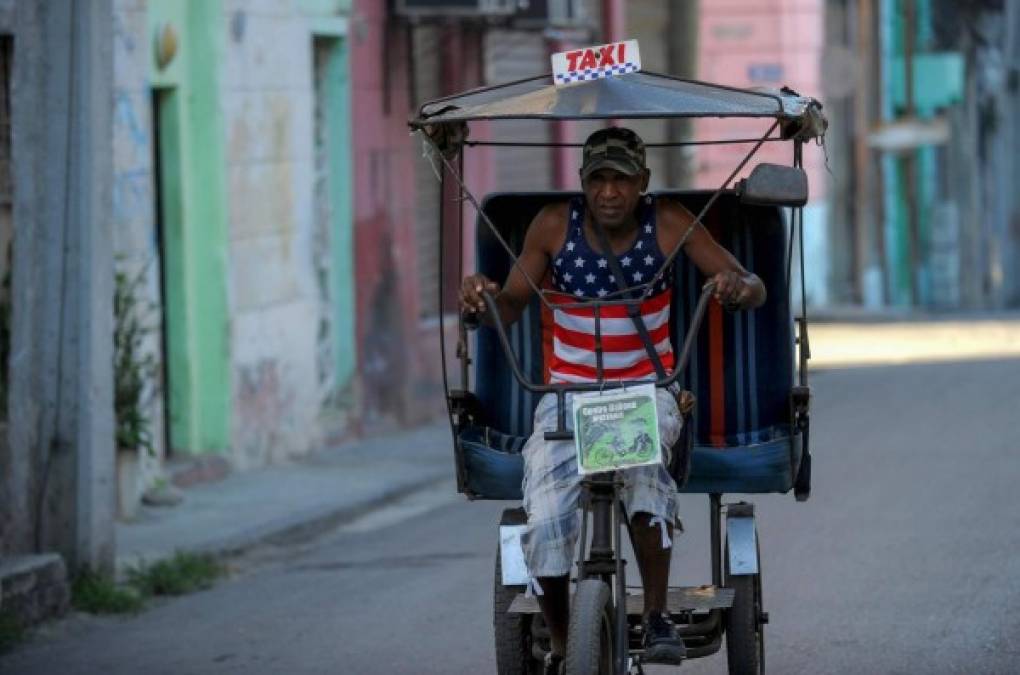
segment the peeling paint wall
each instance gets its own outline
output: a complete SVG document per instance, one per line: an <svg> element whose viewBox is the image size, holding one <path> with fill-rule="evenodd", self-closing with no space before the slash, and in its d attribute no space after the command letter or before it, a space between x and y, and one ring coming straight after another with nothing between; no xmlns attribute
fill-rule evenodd
<svg viewBox="0 0 1020 675"><path fill-rule="evenodd" d="M439 323L422 304L436 301L419 293L420 263L428 264L429 256L419 256L416 215L418 182L415 171L421 148L420 140L408 136L407 120L421 101L412 101L406 24L386 19L388 3L384 0L355 0L352 16L351 41L354 135L353 144L357 165L355 176L355 224L357 327L363 406L359 419L360 431L366 433L395 424L417 424L444 412L438 344ZM467 43L464 35L456 36L441 45L450 75L461 81L446 84L467 88L482 84L481 53L476 45L457 53L454 45ZM476 153L470 170L473 184L488 183L495 170L488 162L489 153ZM455 320L446 319L448 337L455 328ZM475 216L465 207L469 229ZM456 311L447 305L447 314Z"/></svg>
<svg viewBox="0 0 1020 675"><path fill-rule="evenodd" d="M113 52L114 72L112 233L116 269L138 281L139 300L152 308L147 321L152 329L143 348L162 361L159 252L155 226L155 196L152 116L149 77L149 55L152 46L145 1L120 1L113 6ZM121 482L121 489L130 492L119 500L127 514L138 501L142 492L160 476L162 460L166 455L162 380L151 383L148 413L153 424L154 454L138 451L138 472L133 485L128 481Z"/></svg>
<svg viewBox="0 0 1020 675"><path fill-rule="evenodd" d="M221 0L201 7L216 44L206 63L215 71L216 91L205 98L219 127L224 204L222 218L223 241L207 253L221 261L228 370L221 383L229 406L221 415L227 441L224 454L240 470L284 459L340 438L424 421L442 413L438 344L439 325L433 316L422 320L415 218L416 190L413 166L420 144L409 138L406 123L412 108L403 27L387 20L385 0L346 3L336 0ZM179 11L182 26L197 0L175 3L158 0L121 0L115 5L116 63L115 173L116 247L130 267L143 273L147 298L160 302L153 152L152 86L179 82L188 61L174 62L155 80L149 63L161 23L153 8ZM315 117L324 91L316 86L316 49L333 41L343 48L350 114L354 121L349 140L333 141L332 151L347 152L347 190L337 180L345 158L323 157L323 123ZM468 74L464 87L478 83L479 64L460 65L455 54L446 57ZM164 398L156 395L152 416L159 421ZM476 173L490 183L495 171L488 164ZM185 319L202 318L202 312L187 304ZM187 31L180 33L182 47L189 45Z"/></svg>
<svg viewBox="0 0 1020 675"><path fill-rule="evenodd" d="M122 0L114 8L115 113L114 118L114 211L115 245L121 268L132 277L141 275L146 299L153 304L151 348L163 358L168 379L158 383L170 428L167 437L175 450L191 453L225 453L230 446L230 353L227 295L226 206L218 47L220 34L219 1ZM155 157L154 92L160 91L161 155L173 161L165 163L157 193ZM156 63L157 41L161 38L172 44L165 63ZM157 429L163 419L158 396L151 413ZM157 209L161 211L162 233L157 229ZM164 352L161 330L166 336Z"/></svg>
<svg viewBox="0 0 1020 675"><path fill-rule="evenodd" d="M314 158L313 149L313 97L311 32L306 18L283 3L224 2L225 24L229 27L223 45L224 64L222 98L227 141L226 162L229 185L230 285L235 402L233 418L234 462L241 467L258 465L308 451L319 442L317 420L320 404L316 389L316 334L320 319L313 253Z"/></svg>
<svg viewBox="0 0 1020 675"><path fill-rule="evenodd" d="M316 356L321 327L336 322L316 278L314 222L314 101L312 45L313 35L343 36L346 31L345 3L321 0L279 1L163 2L156 0L121 0L115 6L115 245L125 268L142 275L146 299L158 306L160 299L156 205L152 87L177 86L195 75L196 64L187 62L191 18L203 17L202 28L215 38L203 62L216 84L214 92L186 98L185 106L207 105L204 118L212 124L223 152L209 158L222 176L223 208L210 230L223 232L222 245L214 237L206 254L219 261L220 271L209 283L224 288L223 353L229 360L227 372L214 383L204 382L202 373L189 373L199 385L192 398L200 400L209 386L226 392L227 407L216 414L225 431L219 448L239 470L310 451L327 435L336 435L337 415L323 421L323 392L318 389ZM156 36L166 22L177 28L179 55L163 72L149 70ZM185 322L208 318L200 288L182 308ZM335 280L343 289L352 286L353 270L347 269ZM150 413L160 423L164 397L157 394ZM146 466L147 481L159 470L158 458ZM190 272L187 260L167 276ZM158 330L150 344L157 354L161 348ZM196 197L185 194L184 207L191 207ZM201 443L181 450L198 451L208 449ZM188 342L188 355L195 355L196 345ZM185 164L181 173L196 172Z"/></svg>

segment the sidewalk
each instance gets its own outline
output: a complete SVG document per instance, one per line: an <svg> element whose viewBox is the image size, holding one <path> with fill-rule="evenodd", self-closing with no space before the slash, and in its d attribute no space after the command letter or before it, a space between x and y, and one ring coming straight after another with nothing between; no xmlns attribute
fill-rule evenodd
<svg viewBox="0 0 1020 675"><path fill-rule="evenodd" d="M184 502L174 507L142 507L135 521L117 524L116 564L118 575L143 560L150 563L170 556L177 551L229 555L278 538L314 534L356 517L401 496L422 489L453 475L453 451L448 422L443 419L428 426L348 444L313 454L293 463L230 475L221 481L186 488Z"/></svg>
<svg viewBox="0 0 1020 675"><path fill-rule="evenodd" d="M829 368L979 360L1020 358L1020 313L1001 313L978 315L921 316L913 315L893 319L855 320L850 319L813 323L809 328L812 367Z"/></svg>

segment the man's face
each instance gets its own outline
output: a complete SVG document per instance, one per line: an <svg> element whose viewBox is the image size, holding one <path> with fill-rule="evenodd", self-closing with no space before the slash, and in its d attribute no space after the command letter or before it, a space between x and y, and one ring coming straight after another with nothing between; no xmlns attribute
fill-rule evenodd
<svg viewBox="0 0 1020 675"><path fill-rule="evenodd" d="M640 196L647 188L649 177L648 169L644 169L639 173L632 176L610 168L603 168L592 172L587 178L582 180L582 187L589 212L599 225L608 230L620 229L628 224L634 213Z"/></svg>

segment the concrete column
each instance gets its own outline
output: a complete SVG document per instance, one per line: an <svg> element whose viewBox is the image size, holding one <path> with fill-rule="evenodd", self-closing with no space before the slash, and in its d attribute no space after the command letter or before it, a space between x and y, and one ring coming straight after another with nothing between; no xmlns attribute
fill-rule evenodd
<svg viewBox="0 0 1020 675"><path fill-rule="evenodd" d="M683 78L698 79L698 59L700 4L699 0L682 0L668 3L669 18L667 56L669 74ZM675 188L688 188L693 185L695 169L693 165L694 154L690 147L672 148L667 154L666 168L668 185ZM668 120L667 125L667 135L669 140L675 142L690 140L693 136L693 120L685 118Z"/></svg>
<svg viewBox="0 0 1020 675"><path fill-rule="evenodd" d="M112 330L111 189L112 165L112 10L110 0L83 2L44 0L17 4L12 102L13 164L15 183L12 343L10 364L9 429L12 500L17 512L6 548L11 552L54 550L63 554L71 567L109 568L113 562L114 456L112 397Z"/></svg>
<svg viewBox="0 0 1020 675"><path fill-rule="evenodd" d="M603 40L605 43L621 41L625 39L626 25L626 10L624 0L602 0L602 20Z"/></svg>

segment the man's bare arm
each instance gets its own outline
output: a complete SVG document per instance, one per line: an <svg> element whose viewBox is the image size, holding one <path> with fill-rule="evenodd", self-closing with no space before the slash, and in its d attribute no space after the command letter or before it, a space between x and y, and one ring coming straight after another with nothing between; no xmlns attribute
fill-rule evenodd
<svg viewBox="0 0 1020 675"><path fill-rule="evenodd" d="M766 291L760 278L744 269L732 254L719 244L699 222L691 233L684 246L684 251L704 275L715 283L715 298L728 309L750 309L762 305L766 298ZM662 230L660 241L666 251L671 251L687 231L694 218L690 211L678 204L664 200L659 212L660 226Z"/></svg>
<svg viewBox="0 0 1020 675"><path fill-rule="evenodd" d="M483 275L471 275L463 280L461 291L461 306L464 311L478 313L484 322L491 325L494 319L488 315L482 296L483 290L495 295L495 301L504 325L509 325L518 320L528 304L534 292L525 274L537 285L541 283L547 272L552 251L565 223L565 214L563 205L551 205L542 209L529 226L517 265L513 265L503 288Z"/></svg>

